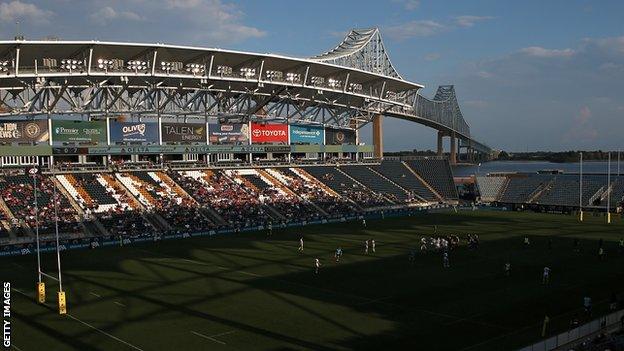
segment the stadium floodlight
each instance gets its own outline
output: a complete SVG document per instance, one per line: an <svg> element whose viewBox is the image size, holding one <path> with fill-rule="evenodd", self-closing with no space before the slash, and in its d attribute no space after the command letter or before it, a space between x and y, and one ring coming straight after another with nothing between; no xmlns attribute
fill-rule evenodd
<svg viewBox="0 0 624 351"><path fill-rule="evenodd" d="M312 76L310 80L311 84L314 86L320 86L324 84L325 80L325 78L324 77Z"/></svg>
<svg viewBox="0 0 624 351"><path fill-rule="evenodd" d="M283 76L283 72L282 71L272 70L266 70L265 73L266 79L273 81L274 80L282 80Z"/></svg>
<svg viewBox="0 0 624 351"><path fill-rule="evenodd" d="M118 69L118 68L123 66L123 61L118 59L107 59L99 58L97 61L97 68L102 69L108 72L108 70Z"/></svg>
<svg viewBox="0 0 624 351"><path fill-rule="evenodd" d="M60 68L64 70L72 71L75 70L83 69L84 62L82 60L70 59L62 59Z"/></svg>
<svg viewBox="0 0 624 351"><path fill-rule="evenodd" d="M161 67L161 71L163 71L167 73L174 71L179 71L183 66L182 62L175 61L169 62L166 61L162 61L160 67Z"/></svg>
<svg viewBox="0 0 624 351"><path fill-rule="evenodd" d="M6 61L0 61L0 72L8 72L8 67L9 61L5 60Z"/></svg>
<svg viewBox="0 0 624 351"><path fill-rule="evenodd" d="M291 83L300 83L301 81L301 74L297 73L289 72L286 75L286 81L290 82Z"/></svg>
<svg viewBox="0 0 624 351"><path fill-rule="evenodd" d="M336 89L341 87L342 85L342 81L333 78L329 78L331 79L328 79L328 86L333 89Z"/></svg>
<svg viewBox="0 0 624 351"><path fill-rule="evenodd" d="M186 72L192 73L194 75L199 74L203 74L205 71L205 66L204 64L192 63L188 63L190 64L186 64Z"/></svg>
<svg viewBox="0 0 624 351"><path fill-rule="evenodd" d="M49 69L52 68L57 67L57 59L51 58L44 58L42 59L43 65L44 67Z"/></svg>
<svg viewBox="0 0 624 351"><path fill-rule="evenodd" d="M217 65L217 74L221 76L231 76L233 72L233 71L232 67L223 65L219 65L218 67Z"/></svg>
<svg viewBox="0 0 624 351"><path fill-rule="evenodd" d="M242 67L244 68L240 68L240 75L245 78L247 79L252 78L256 75L256 69L254 68L246 67Z"/></svg>
<svg viewBox="0 0 624 351"><path fill-rule="evenodd" d="M349 86L349 90L352 92L356 93L360 93L363 91L363 87L362 84L358 83L350 83Z"/></svg>
<svg viewBox="0 0 624 351"><path fill-rule="evenodd" d="M135 72L136 74L139 71L147 70L149 64L145 61L137 60L132 60L127 62L126 68Z"/></svg>

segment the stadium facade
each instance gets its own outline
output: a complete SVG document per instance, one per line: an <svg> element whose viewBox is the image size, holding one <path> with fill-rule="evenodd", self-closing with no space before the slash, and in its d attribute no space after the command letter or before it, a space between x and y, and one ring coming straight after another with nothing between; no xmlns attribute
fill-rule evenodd
<svg viewBox="0 0 624 351"><path fill-rule="evenodd" d="M15 130L14 137L4 138L0 151L1 156L53 156L74 156L71 161L96 162L96 157L118 155L136 158L141 154L182 156L185 160L203 159L207 162L236 158L251 162L256 158L272 158L276 153L289 158L295 154L314 159L330 156L357 159L383 157L383 116L403 119L426 125L439 131L438 152L442 155L442 138L448 136L451 140L450 161L455 162L458 150L464 150L467 161L490 157L490 148L474 139L458 105L453 86L441 86L432 100L418 93L423 86L403 79L391 64L378 29L352 30L343 42L330 52L308 59L269 54L157 44L145 44L90 41L29 41L21 40L0 42L0 118L12 122L5 135ZM220 132L218 124L229 124L233 130L258 133L261 124L265 134L288 125L296 125L295 133L299 128L324 129L324 140L307 141L292 137L292 126L280 139L237 140L235 145ZM150 138L126 140L117 133L119 123L130 123L125 126L150 130ZM373 122L373 145L360 145L358 130ZM183 136L192 129L181 128L183 123L201 134L191 137ZM71 128L65 119L80 120ZM118 147L120 143L138 145L143 147ZM191 149L180 145L197 145Z"/></svg>
<svg viewBox="0 0 624 351"><path fill-rule="evenodd" d="M64 244L93 245L109 240L131 240L260 229L272 225L289 226L383 215L396 211L409 211L459 202L450 167L461 153L466 162L490 158L491 148L475 140L462 114L452 86L441 86L432 100L419 94L422 85L404 80L391 63L378 29L352 30L341 44L327 53L307 59L268 54L156 44L117 43L90 41L0 41L0 161L2 166L0 212L0 243L31 246L34 238L54 239L57 223ZM383 121L385 117L400 118L438 130L438 156L429 158L383 160ZM360 129L371 122L373 126L373 145L360 143ZM451 137L449 157L443 156L442 137ZM23 252L14 246L6 254Z"/></svg>

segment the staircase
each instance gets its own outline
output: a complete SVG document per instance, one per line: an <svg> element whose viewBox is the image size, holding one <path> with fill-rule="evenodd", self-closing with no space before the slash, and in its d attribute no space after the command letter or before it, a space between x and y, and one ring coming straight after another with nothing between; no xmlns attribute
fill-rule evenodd
<svg viewBox="0 0 624 351"><path fill-rule="evenodd" d="M552 179L548 181L548 183L542 186L537 188L529 197L527 203L532 203L537 199L545 192L551 189L556 179L556 177Z"/></svg>
<svg viewBox="0 0 624 351"><path fill-rule="evenodd" d="M52 176L52 181L62 195L60 196L65 196L78 215L76 219L85 234L93 236L102 235L110 235L104 227L95 217L90 218L95 227L99 231L96 233L92 232L91 228L85 224L83 220L86 216L84 210L76 201L75 195L71 193L79 194L87 206L92 206L93 202L88 193L81 187L76 186L77 183L73 175L59 175L55 176Z"/></svg>
<svg viewBox="0 0 624 351"><path fill-rule="evenodd" d="M415 195L413 196L419 200L417 201L424 202L428 202L425 200L420 196L416 194L414 194L401 186L392 180L383 175L370 167L367 167L369 170L381 178L389 182L395 186L402 190L408 194Z"/></svg>
<svg viewBox="0 0 624 351"><path fill-rule="evenodd" d="M370 189L345 172L340 169L339 167L335 167L336 170L352 181L357 184L364 189L367 189L372 192L375 193ZM381 195L388 203L392 204L396 204L395 202L387 197L383 194L378 194Z"/></svg>
<svg viewBox="0 0 624 351"><path fill-rule="evenodd" d="M439 199L439 201L444 201L444 197L441 195L427 182L413 169L405 162L403 160L401 163L422 183L427 189Z"/></svg>

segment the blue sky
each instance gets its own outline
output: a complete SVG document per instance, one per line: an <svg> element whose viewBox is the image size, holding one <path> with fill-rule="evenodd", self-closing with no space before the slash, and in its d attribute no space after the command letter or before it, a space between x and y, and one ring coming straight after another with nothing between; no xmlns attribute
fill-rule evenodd
<svg viewBox="0 0 624 351"><path fill-rule="evenodd" d="M424 94L430 96L439 84L455 84L465 116L475 136L494 147L514 151L545 149L555 150L578 149L623 149L624 119L624 1L505 1L483 0L467 1L399 0L377 1L323 1L133 0L47 0L0 0L0 38L12 38L17 30L16 21L20 22L19 29L27 38L36 39L53 36L63 39L89 39L172 43L278 53L306 57L331 49L351 27L380 27L393 63L405 78L425 85ZM435 131L406 122L386 119L386 150L435 148Z"/></svg>

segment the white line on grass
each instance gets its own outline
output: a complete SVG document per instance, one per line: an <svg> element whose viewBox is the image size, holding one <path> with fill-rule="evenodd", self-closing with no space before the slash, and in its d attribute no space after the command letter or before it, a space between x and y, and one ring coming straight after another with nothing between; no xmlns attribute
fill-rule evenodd
<svg viewBox="0 0 624 351"><path fill-rule="evenodd" d="M141 351L145 351L144 350L134 345L104 331L88 323L83 321L76 317L75 317L69 313L65 315L74 320L107 336L121 343L126 345L135 350ZM28 295L17 289L13 288L11 289L25 296L30 297Z"/></svg>
<svg viewBox="0 0 624 351"><path fill-rule="evenodd" d="M226 343L222 341L216 339L210 336L207 336L203 334L193 331L190 332L195 335L212 341L223 345L226 345Z"/></svg>
<svg viewBox="0 0 624 351"><path fill-rule="evenodd" d="M13 344L11 346L16 350L18 351L22 351L20 348Z"/></svg>
<svg viewBox="0 0 624 351"><path fill-rule="evenodd" d="M96 297L101 298L101 295L99 295L93 292L90 292L90 294Z"/></svg>
<svg viewBox="0 0 624 351"><path fill-rule="evenodd" d="M126 307L126 305L116 301L114 301L114 305L115 304L122 307Z"/></svg>
<svg viewBox="0 0 624 351"><path fill-rule="evenodd" d="M70 314L65 314L72 319L81 323L107 336L136 350L140 351L144 351L144 350L134 345L106 332L94 326L75 317Z"/></svg>

